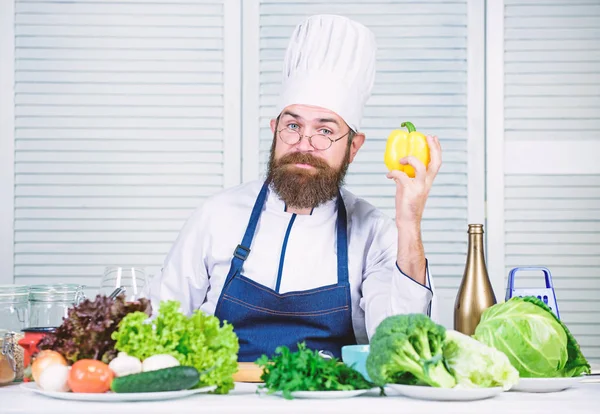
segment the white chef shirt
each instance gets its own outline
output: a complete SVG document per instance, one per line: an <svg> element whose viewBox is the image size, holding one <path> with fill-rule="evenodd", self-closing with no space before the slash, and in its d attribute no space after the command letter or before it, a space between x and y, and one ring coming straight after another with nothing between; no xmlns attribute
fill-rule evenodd
<svg viewBox="0 0 600 414"><path fill-rule="evenodd" d="M151 283L149 294L155 315L162 300L176 300L180 302L182 311L188 315L196 308L213 315L229 270L233 253L237 245L241 243L254 204L263 184L258 180L227 189L208 199L187 220L166 259L161 273ZM352 318L355 336L359 344L367 343L381 321L390 315L410 313L424 313L437 320L437 306L434 288L427 263L426 285L422 285L401 272L397 265L397 229L394 221L367 202L342 187L341 192L347 210L348 222L348 264L352 303ZM259 220L249 255L243 266L243 275L271 289L275 289L280 265L282 274L279 293L307 290L337 283L336 225L337 217L336 199L314 208L310 215L298 215L286 212L286 204L269 188L266 202ZM289 227L289 236L284 250L284 241Z"/></svg>

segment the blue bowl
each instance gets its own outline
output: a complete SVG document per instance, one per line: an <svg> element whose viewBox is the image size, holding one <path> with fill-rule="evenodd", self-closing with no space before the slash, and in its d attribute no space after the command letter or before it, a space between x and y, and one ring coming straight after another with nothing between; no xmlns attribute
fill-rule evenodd
<svg viewBox="0 0 600 414"><path fill-rule="evenodd" d="M370 377L368 375L366 367L366 361L369 354L369 345L349 345L342 347L342 360L346 365L351 366L365 377L366 380L371 381Z"/></svg>

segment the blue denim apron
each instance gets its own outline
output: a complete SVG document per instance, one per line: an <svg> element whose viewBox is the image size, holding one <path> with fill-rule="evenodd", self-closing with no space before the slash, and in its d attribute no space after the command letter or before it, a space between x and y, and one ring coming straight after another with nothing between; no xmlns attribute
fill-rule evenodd
<svg viewBox="0 0 600 414"><path fill-rule="evenodd" d="M331 353L334 357L341 358L341 346L356 344L352 323L351 297L348 273L346 210L340 194L337 200L337 264L338 280L336 284L303 291L297 291L281 294L246 277L242 273L243 262L248 256L257 225L266 200L268 186L265 182L258 196L242 241L235 250L227 277L215 310L215 316L232 324L235 332L238 336L240 345L238 360L242 362L252 362L264 354L272 356L278 346L285 345L293 351L297 351L297 343L305 342L308 348Z"/></svg>

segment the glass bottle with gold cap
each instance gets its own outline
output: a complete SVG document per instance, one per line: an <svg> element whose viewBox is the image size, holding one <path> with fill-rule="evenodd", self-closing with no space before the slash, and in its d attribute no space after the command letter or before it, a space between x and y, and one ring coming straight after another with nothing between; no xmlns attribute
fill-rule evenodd
<svg viewBox="0 0 600 414"><path fill-rule="evenodd" d="M496 299L492 287L487 270L484 253L483 236L484 232L482 224L469 224L468 229L468 249L466 265L460 287L456 298L454 310L454 329L467 335L472 335L480 320L482 312L496 303Z"/></svg>

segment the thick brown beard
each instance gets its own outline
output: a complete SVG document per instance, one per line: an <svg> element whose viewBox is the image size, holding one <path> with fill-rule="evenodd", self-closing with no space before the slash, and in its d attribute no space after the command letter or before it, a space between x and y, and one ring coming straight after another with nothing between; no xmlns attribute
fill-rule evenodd
<svg viewBox="0 0 600 414"><path fill-rule="evenodd" d="M282 156L279 160L274 160L274 153L276 138L274 138L269 159L267 179L273 186L274 190L288 207L301 208L314 208L337 197L340 188L344 183L344 179L349 165L350 145L348 142L345 156L340 167L336 169L330 166L322 159L305 152L295 152ZM301 169L293 165L298 163L311 165L317 169Z"/></svg>

